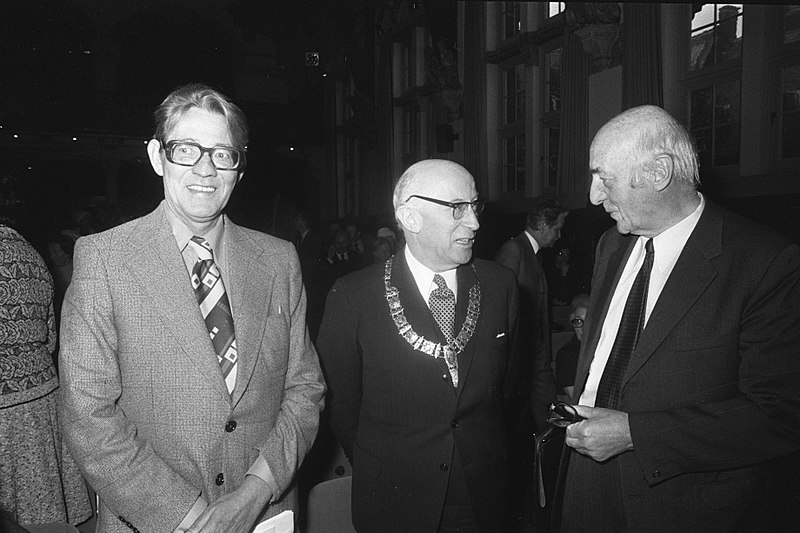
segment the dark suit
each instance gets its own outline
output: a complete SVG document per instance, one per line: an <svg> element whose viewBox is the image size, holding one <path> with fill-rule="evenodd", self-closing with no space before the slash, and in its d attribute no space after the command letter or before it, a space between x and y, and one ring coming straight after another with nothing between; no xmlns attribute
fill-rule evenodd
<svg viewBox="0 0 800 533"><path fill-rule="evenodd" d="M501 405L502 385L517 326L518 293L511 272L492 263L475 259L481 291L480 314L474 334L459 358L459 387L454 389L444 361L417 351L399 334L385 298L384 264L374 265L338 280L329 294L318 344L319 351L330 389L330 423L353 465L352 509L354 526L360 531L436 532L446 499L462 497L471 505L482 532L502 531L509 514L506 509L508 468L506 438ZM409 322L417 333L436 342L444 342L426 303L421 296L402 252L394 256L391 283L397 288ZM463 322L475 273L470 265L458 267L457 331Z"/></svg>
<svg viewBox="0 0 800 533"><path fill-rule="evenodd" d="M516 389L529 398L535 429L539 430L546 426L545 421L549 404L556 400L556 388L551 363L551 355L547 281L544 271L525 232L504 243L497 255L495 261L511 269L516 276L520 292L520 342L519 359L511 375L517 377Z"/></svg>
<svg viewBox="0 0 800 533"><path fill-rule="evenodd" d="M800 254L797 246L748 221L708 203L678 259L654 307L623 378L618 409L627 412L634 449L601 463L571 451L564 500L565 526L581 515L589 523L604 509L614 509L618 514L613 530L644 531L768 531L769 499L773 494L775 475L769 462L800 449ZM610 299L636 239L611 229L602 237L597 250L592 292L573 398L576 403L584 389ZM780 490L798 491L797 480ZM564 529L581 531L581 526Z"/></svg>

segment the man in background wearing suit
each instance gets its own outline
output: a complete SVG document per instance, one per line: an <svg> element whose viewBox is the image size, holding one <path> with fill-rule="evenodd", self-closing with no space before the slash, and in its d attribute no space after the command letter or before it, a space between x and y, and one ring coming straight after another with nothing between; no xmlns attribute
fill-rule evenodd
<svg viewBox="0 0 800 533"><path fill-rule="evenodd" d="M352 499L353 523L358 531L437 532L503 532L508 519L508 449L502 409L502 386L517 330L518 293L512 272L491 262L471 258L482 206L471 174L459 164L443 160L423 160L409 167L396 184L393 200L395 215L408 243L385 263L373 265L338 280L329 294L317 345L330 390L330 423L353 466Z"/></svg>
<svg viewBox="0 0 800 533"><path fill-rule="evenodd" d="M578 415L587 419L568 426L566 436L569 454L562 514L563 531L772 531L776 512L769 498L779 494L775 469L800 449L800 253L798 246L768 230L718 207L698 192L698 164L689 133L660 107L644 106L625 111L600 128L590 148L591 202L604 207L617 224L598 243L590 303L573 397ZM797 479L779 491L798 493Z"/></svg>
<svg viewBox="0 0 800 533"><path fill-rule="evenodd" d="M163 179L165 200L150 214L107 231L80 239L75 247L75 272L64 302L61 347L61 421L69 447L100 500L98 533L132 531L249 532L257 522L296 507L296 493L288 488L316 434L324 387L316 355L307 333L305 318L306 304L297 255L292 244L236 225L221 213L243 172L248 130L242 110L218 92L201 85L187 85L172 92L156 110L156 134L147 147L151 165Z"/></svg>
<svg viewBox="0 0 800 533"><path fill-rule="evenodd" d="M551 248L560 237L568 211L555 199L542 198L537 200L527 217L525 230L502 245L494 261L511 269L515 274L520 292L520 322L523 326L520 331L520 366L515 390L520 391L524 399L524 405L518 418L532 417L533 427L537 430L544 429L548 406L556 399L556 390L551 363L550 323L547 280L538 255L542 248Z"/></svg>
<svg viewBox="0 0 800 533"><path fill-rule="evenodd" d="M509 395L505 412L511 432L512 461L516 466L512 472L515 487L514 496L518 499L526 497L525 487L532 484L534 479L534 433L544 429L549 405L556 400L557 394L552 362L548 283L539 253L542 248L551 248L560 237L568 211L558 201L548 198L541 198L536 200L527 217L524 231L503 244L495 258L496 262L511 269L515 274L520 293L520 349L508 375L513 380L508 387ZM534 522L539 523L548 522L547 513L535 507Z"/></svg>

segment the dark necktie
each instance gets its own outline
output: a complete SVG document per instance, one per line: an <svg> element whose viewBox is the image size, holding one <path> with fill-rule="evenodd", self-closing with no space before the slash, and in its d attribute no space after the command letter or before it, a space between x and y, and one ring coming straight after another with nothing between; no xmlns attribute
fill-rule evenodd
<svg viewBox="0 0 800 533"><path fill-rule="evenodd" d="M429 306L436 321L448 344L452 343L454 339L455 309L455 298L453 293L448 287L443 277L436 273L433 280L438 287L431 292L429 299ZM454 354L453 356L445 358L450 372L454 387L458 386L458 370L457 359Z"/></svg>
<svg viewBox="0 0 800 533"><path fill-rule="evenodd" d="M238 357L232 313L220 272L213 259L213 253L210 245L203 237L193 236L190 241L199 258L193 269L191 279L197 300L219 362L229 393L233 391L236 378L236 368Z"/></svg>
<svg viewBox="0 0 800 533"><path fill-rule="evenodd" d="M648 239L645 244L646 255L643 263L634 281L626 302L620 323L619 329L599 384L594 407L604 407L613 409L617 407L622 379L626 371L631 356L636 346L645 321L646 306L649 281L654 259L654 251L652 239Z"/></svg>

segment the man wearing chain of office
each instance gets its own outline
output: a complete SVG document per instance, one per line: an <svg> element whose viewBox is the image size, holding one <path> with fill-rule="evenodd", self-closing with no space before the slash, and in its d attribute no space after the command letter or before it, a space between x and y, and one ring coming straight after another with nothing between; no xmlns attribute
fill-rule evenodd
<svg viewBox="0 0 800 533"><path fill-rule="evenodd" d="M397 182L393 197L394 213L408 243L389 260L343 277L330 290L317 346L330 391L330 423L353 466L352 495L353 524L359 532L390 531L441 532L503 531L509 513L507 508L507 447L501 403L507 364L514 350L517 325L518 291L512 271L471 256L484 202L479 200L473 176L459 164L444 160L424 160L410 166Z"/></svg>

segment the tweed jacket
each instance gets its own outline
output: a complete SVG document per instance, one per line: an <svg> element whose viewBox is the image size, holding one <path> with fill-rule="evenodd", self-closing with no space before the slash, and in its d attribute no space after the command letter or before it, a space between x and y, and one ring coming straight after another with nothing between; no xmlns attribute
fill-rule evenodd
<svg viewBox="0 0 800 533"><path fill-rule="evenodd" d="M65 297L62 322L61 359L61 415L65 438L82 471L100 497L98 533L137 530L143 532L173 532L201 494L209 502L236 489L259 454L265 458L283 496L267 508L262 519L297 506L294 490L286 491L316 435L324 387L316 354L307 334L305 322L306 303L296 251L290 243L224 221L228 264L225 281L233 311L239 357L237 380L232 394L228 393L180 252L164 212L164 202L153 213L99 234L81 238L76 244L74 277Z"/></svg>

